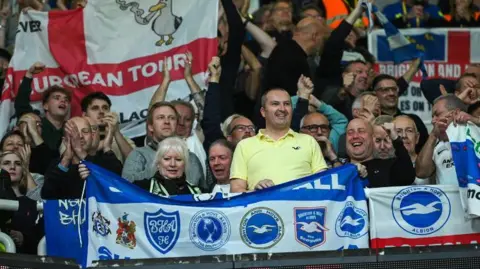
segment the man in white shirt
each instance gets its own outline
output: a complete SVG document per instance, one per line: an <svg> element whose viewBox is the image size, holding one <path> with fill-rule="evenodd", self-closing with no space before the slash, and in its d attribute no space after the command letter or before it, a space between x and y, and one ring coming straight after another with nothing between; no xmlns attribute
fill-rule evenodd
<svg viewBox="0 0 480 269"><path fill-rule="evenodd" d="M436 183L443 185L453 185L458 186L458 182L450 145L446 131L450 123L461 116L466 114L467 107L459 98L452 94L448 94L437 98L434 102L432 118L433 129L416 160L416 176L419 178L427 178L435 174Z"/></svg>
<svg viewBox="0 0 480 269"><path fill-rule="evenodd" d="M209 165L212 172L216 180L216 184L211 193L230 193L230 168L234 149L231 143L224 139L219 139L212 143L209 149Z"/></svg>

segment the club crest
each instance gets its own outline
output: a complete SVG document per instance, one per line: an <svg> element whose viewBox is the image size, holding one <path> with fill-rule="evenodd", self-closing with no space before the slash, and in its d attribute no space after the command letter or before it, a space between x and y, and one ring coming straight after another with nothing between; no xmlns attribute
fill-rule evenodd
<svg viewBox="0 0 480 269"><path fill-rule="evenodd" d="M254 208L247 212L242 219L240 225L240 234L243 241L248 247L259 249L267 249L272 247L278 243L282 239L285 232L283 221L278 213L269 208L263 207L257 207L259 208Z"/></svg>
<svg viewBox="0 0 480 269"><path fill-rule="evenodd" d="M97 211L92 214L93 232L98 235L104 237L111 233L110 225L111 223L108 219L103 216L100 211Z"/></svg>
<svg viewBox="0 0 480 269"><path fill-rule="evenodd" d="M219 249L227 243L230 237L231 231L230 223L226 215L220 211L212 210L202 210L195 214L191 220L189 229L190 239L194 245L203 250L208 251L213 251Z"/></svg>
<svg viewBox="0 0 480 269"><path fill-rule="evenodd" d="M154 213L145 212L144 217L144 222L146 234L149 241L151 245L161 253L164 254L168 253L175 245L179 237L180 233L180 217L178 211L171 212L167 212L161 209Z"/></svg>
<svg viewBox="0 0 480 269"><path fill-rule="evenodd" d="M326 207L312 207L310 208L294 208L294 216L295 220L294 224L295 228L295 237L296 241L305 246L312 249L324 244L326 241L326 233L329 229L325 227L326 225Z"/></svg>
<svg viewBox="0 0 480 269"><path fill-rule="evenodd" d="M136 223L133 221L128 220L128 215L126 212L121 218L119 216L118 221L118 228L116 232L117 233L116 242L116 243L132 249L137 246L136 245L136 239L135 235L136 229Z"/></svg>
<svg viewBox="0 0 480 269"><path fill-rule="evenodd" d="M343 209L338 216L336 222L335 228L336 234L340 237L347 237L353 239L357 239L367 234L368 232L368 215L366 211L358 207L356 207L354 203L350 201L347 201Z"/></svg>
<svg viewBox="0 0 480 269"><path fill-rule="evenodd" d="M159 36L159 40L154 44L157 46L161 46L165 44L166 46L171 45L174 39L173 35L177 32L183 21L182 17L178 16L173 13L173 0L159 0L157 4L149 7L148 13L146 16L142 16L146 11L140 8L139 7L139 3L134 1L128 3L124 0L116 0L116 2L119 6L121 10L127 10L129 7L134 16L136 22L141 25L147 25L153 20L151 28L154 33Z"/></svg>

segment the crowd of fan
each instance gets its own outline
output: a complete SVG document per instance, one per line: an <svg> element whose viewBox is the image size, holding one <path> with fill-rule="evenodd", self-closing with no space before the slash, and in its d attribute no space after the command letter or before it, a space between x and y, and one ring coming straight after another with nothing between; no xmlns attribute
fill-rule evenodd
<svg viewBox="0 0 480 269"><path fill-rule="evenodd" d="M355 5L348 16L333 30L326 24L325 7L319 0L302 7L298 1L279 0L261 7L252 21L246 12L249 1L221 0L218 34L219 51L209 64L208 90L203 92L192 77L192 56L187 54L185 79L191 91L190 101L164 101L170 82L169 68L163 68L163 80L149 102L145 136L131 140L120 133L118 114L111 110L113 102L102 92L89 93L81 102L83 115L69 118L71 91L54 85L43 93L42 105L44 113L40 115L30 105L32 79L46 68L42 63L33 63L22 81L15 99L16 122L14 129L4 135L0 142L1 198L18 200L21 208L13 213L1 212L1 229L12 237L21 253L35 253L38 242L43 235L42 222L36 210L35 202L44 199L79 199L90 171L81 161L89 161L111 171L151 193L162 196L216 192L243 192L263 189L348 163L354 163L368 188L419 184L458 184L446 130L450 123L461 124L469 121L480 125L479 93L480 65L470 65L458 81L433 79L422 81L422 88L433 105L432 121L433 129L430 133L418 115L403 114L398 108L399 95L406 91L420 64L419 60L413 61L408 71L400 78L374 73L374 56L361 46L364 29L355 23L365 14L362 6ZM385 12L400 27L412 27L408 20L421 21L417 26L441 25L458 26L474 26L478 21L472 0L456 0L449 20L445 19L436 6L409 0L386 7ZM36 0L17 0L20 10L27 7L48 11L48 5ZM18 15L10 15L3 9L1 32L17 26L5 27L4 21L13 22ZM78 5L67 1L54 1L61 10ZM11 45L11 32L3 32L3 48ZM396 16L395 8L403 3L408 9L403 16ZM10 57L5 49L0 57L8 65Z"/></svg>

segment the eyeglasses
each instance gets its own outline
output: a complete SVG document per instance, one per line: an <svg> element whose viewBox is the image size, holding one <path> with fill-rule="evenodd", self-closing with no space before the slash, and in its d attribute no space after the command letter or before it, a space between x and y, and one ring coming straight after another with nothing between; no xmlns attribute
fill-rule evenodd
<svg viewBox="0 0 480 269"><path fill-rule="evenodd" d="M409 128L403 129L399 128L397 129L396 130L397 134L400 135L404 135L402 134L409 135L413 135L417 132L413 129L415 128Z"/></svg>
<svg viewBox="0 0 480 269"><path fill-rule="evenodd" d="M99 128L99 126L97 125L91 125L91 131L94 133L98 132Z"/></svg>
<svg viewBox="0 0 480 269"><path fill-rule="evenodd" d="M256 131L256 127L252 125L237 125L233 127L230 133L231 134L235 131L237 130L241 132L249 131L253 133L257 132Z"/></svg>
<svg viewBox="0 0 480 269"><path fill-rule="evenodd" d="M399 88L396 86L392 87L388 87L378 88L375 90L378 91L382 93L387 93L391 91L394 93L398 93L399 92Z"/></svg>
<svg viewBox="0 0 480 269"><path fill-rule="evenodd" d="M319 125L314 124L312 125L303 126L302 129L305 129L309 131L310 132L317 132L319 128L320 130L321 128L322 132L326 132L330 130L330 126L325 124Z"/></svg>

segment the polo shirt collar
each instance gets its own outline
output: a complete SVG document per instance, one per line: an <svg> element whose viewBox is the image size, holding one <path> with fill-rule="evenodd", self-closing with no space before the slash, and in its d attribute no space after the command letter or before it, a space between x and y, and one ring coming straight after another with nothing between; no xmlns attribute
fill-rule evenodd
<svg viewBox="0 0 480 269"><path fill-rule="evenodd" d="M275 140L268 136L269 135L264 134L265 129L260 129L257 134L257 136L260 140L264 140L275 141ZM296 134L292 129L288 129L290 130L283 136L276 141L278 141L285 139L288 137L295 137L296 135Z"/></svg>

